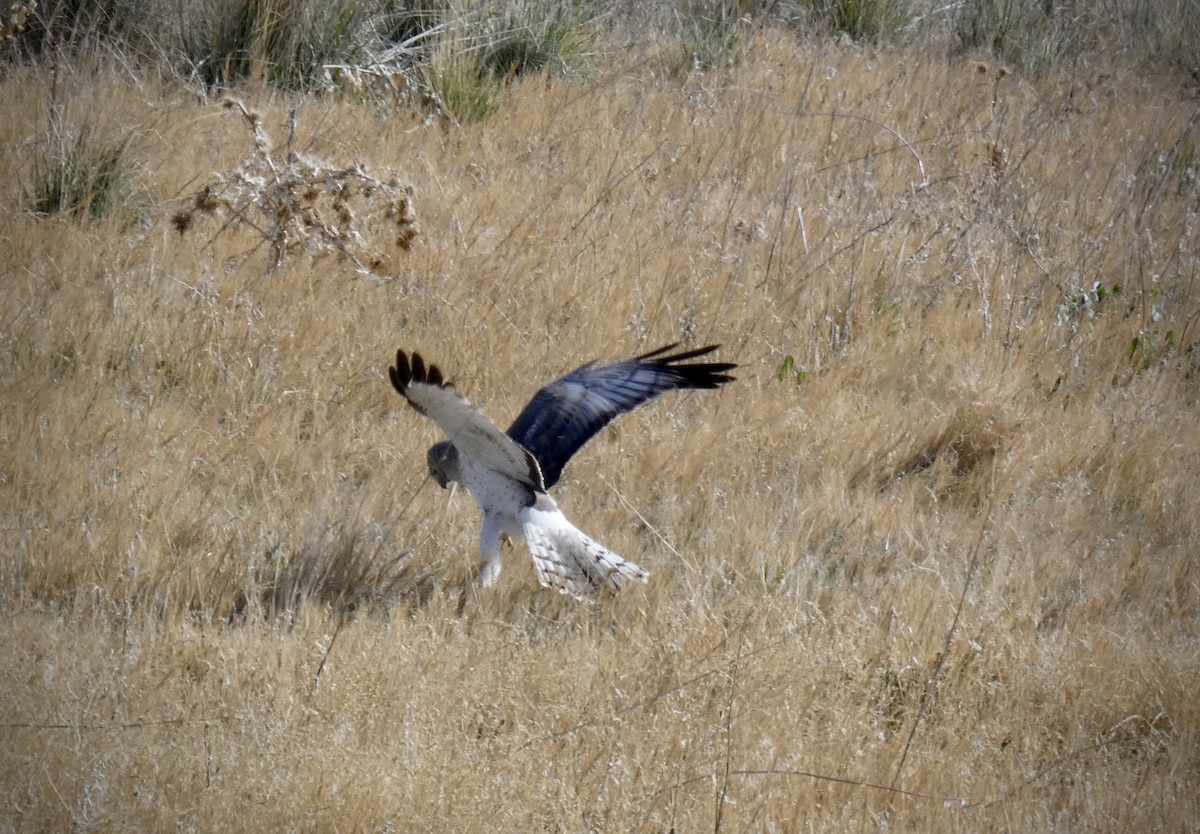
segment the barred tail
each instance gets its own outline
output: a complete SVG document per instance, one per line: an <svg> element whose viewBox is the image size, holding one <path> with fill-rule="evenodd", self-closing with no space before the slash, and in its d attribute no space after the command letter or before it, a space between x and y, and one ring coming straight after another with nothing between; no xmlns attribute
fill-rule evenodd
<svg viewBox="0 0 1200 834"><path fill-rule="evenodd" d="M648 571L625 559L592 539L572 525L558 509L528 509L522 513L523 528L541 585L586 601L593 597L605 586L616 592L627 581L634 578L647 583L649 576Z"/></svg>

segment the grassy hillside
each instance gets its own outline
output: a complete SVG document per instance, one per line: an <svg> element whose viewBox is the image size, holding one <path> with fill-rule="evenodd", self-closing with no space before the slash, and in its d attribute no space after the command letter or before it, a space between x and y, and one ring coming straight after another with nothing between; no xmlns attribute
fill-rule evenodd
<svg viewBox="0 0 1200 834"><path fill-rule="evenodd" d="M1197 107L1179 82L1112 61L1026 76L988 59L830 45L764 29L729 71L680 76L657 47L618 55L585 82L530 74L501 89L490 117L451 125L375 96L286 94L249 83L231 91L265 135L220 98L109 60L9 66L0 80L0 289L0 609L1 828L14 830L725 831L1193 830L1200 819L1200 491ZM726 390L673 395L614 424L575 460L555 495L576 524L652 572L650 583L587 606L538 588L523 544L510 549L500 587L482 593L470 582L480 517L464 491L451 498L424 478L424 450L439 434L391 391L385 370L397 347L420 350L502 424L547 380L593 357L620 358L671 342L724 344L718 356L744 366ZM409 185L418 234L404 245L396 207ZM46 183L79 183L76 201L37 203Z"/></svg>

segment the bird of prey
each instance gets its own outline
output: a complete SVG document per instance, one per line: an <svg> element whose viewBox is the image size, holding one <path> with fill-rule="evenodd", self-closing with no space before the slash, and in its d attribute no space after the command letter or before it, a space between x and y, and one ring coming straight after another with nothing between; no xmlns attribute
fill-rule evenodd
<svg viewBox="0 0 1200 834"><path fill-rule="evenodd" d="M541 585L586 600L607 586L614 592L631 577L647 582L649 573L590 538L568 520L547 492L559 479L568 460L602 428L618 416L672 389L715 389L735 378L727 373L737 367L734 363L685 362L718 349L717 345L671 353L679 344L671 344L634 358L599 367L593 360L540 389L505 433L447 381L440 369L414 352L397 351L395 366L389 369L390 381L413 409L435 421L449 437L428 449L428 472L443 489L451 481L465 485L479 503L484 515L480 539L480 584L494 585L501 571L501 535L527 541Z"/></svg>

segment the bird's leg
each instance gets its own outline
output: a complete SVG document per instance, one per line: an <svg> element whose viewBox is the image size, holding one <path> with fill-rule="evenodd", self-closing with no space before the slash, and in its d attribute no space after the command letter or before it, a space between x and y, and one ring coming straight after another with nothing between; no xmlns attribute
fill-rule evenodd
<svg viewBox="0 0 1200 834"><path fill-rule="evenodd" d="M490 587L496 584L501 571L501 562L498 556L492 560L485 558L481 563L479 577L479 582L482 587Z"/></svg>
<svg viewBox="0 0 1200 834"><path fill-rule="evenodd" d="M479 581L482 587L489 587L497 583L501 570L501 539L503 523L496 514L485 514L480 539L480 568Z"/></svg>

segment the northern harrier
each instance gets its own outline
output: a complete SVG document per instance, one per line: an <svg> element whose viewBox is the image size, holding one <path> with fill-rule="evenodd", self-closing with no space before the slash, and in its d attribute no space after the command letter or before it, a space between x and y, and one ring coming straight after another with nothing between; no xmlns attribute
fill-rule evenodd
<svg viewBox="0 0 1200 834"><path fill-rule="evenodd" d="M546 491L556 483L572 455L614 418L672 389L715 389L735 378L726 373L737 367L732 363L682 363L718 349L716 345L670 354L678 345L672 344L631 359L600 367L590 361L538 391L505 434L446 380L437 365L427 365L420 354L397 351L396 365L388 370L393 385L415 410L435 421L449 437L428 449L428 471L443 489L452 481L462 484L474 495L484 514L480 539L481 585L493 585L501 572L501 534L527 541L541 584L584 600L605 586L615 591L629 578L648 581L648 572L596 542L570 523Z"/></svg>

